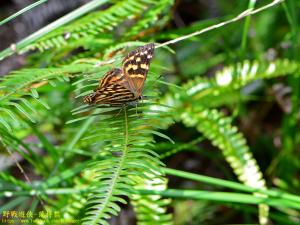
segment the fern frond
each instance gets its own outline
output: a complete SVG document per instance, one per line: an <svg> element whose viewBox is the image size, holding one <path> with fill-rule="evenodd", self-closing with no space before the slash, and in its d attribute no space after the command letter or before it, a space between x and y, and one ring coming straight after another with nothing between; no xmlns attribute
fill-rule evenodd
<svg viewBox="0 0 300 225"><path fill-rule="evenodd" d="M61 67L41 69L26 69L15 71L4 77L1 80L2 89L0 90L2 94L0 98L0 118L0 122L7 130L12 130L12 127L19 127L22 120L18 119L20 114L32 122L36 122L36 104L40 105L46 109L49 109L48 104L41 99L38 91L39 87L43 86L46 84L55 85L54 81L63 82L69 82L71 78L83 74L87 75L94 74L100 71L103 71L103 68L98 67L88 64L74 64Z"/></svg>
<svg viewBox="0 0 300 225"><path fill-rule="evenodd" d="M25 51L34 49L38 49L42 51L52 48L59 48L70 43L70 41L76 40L81 38L94 37L100 33L111 31L125 20L129 18L133 18L137 16L142 14L147 8L153 5L157 4L157 1L151 0L126 0L122 1L119 1L107 9L89 14L71 24L60 28L47 35L36 42L26 47Z"/></svg>
<svg viewBox="0 0 300 225"><path fill-rule="evenodd" d="M87 203L88 191L84 191L86 192L80 192L72 194L67 200L68 203L63 202L63 205L59 206L58 206L63 214L65 219L74 218L82 218L84 214L84 207ZM88 171L83 171L82 177L76 177L74 181L74 185L73 188L77 190L87 190L92 180L90 179L94 176Z"/></svg>
<svg viewBox="0 0 300 225"><path fill-rule="evenodd" d="M229 163L241 182L253 187L266 189L266 185L259 168L250 150L247 145L244 137L238 132L237 128L231 125L231 119L224 116L215 109L210 110L206 107L219 106L225 102L220 100L220 96L224 97L232 94L246 85L256 80L263 79L268 79L285 75L292 74L299 77L299 63L288 60L279 60L269 63L252 62L247 61L234 67L230 66L225 68L221 71L212 79L197 78L184 86L185 91L175 92L171 95L167 95L162 102L173 106L183 113L173 114L176 121L181 118L186 125L195 127L200 131L216 146L221 149L226 159ZM268 206L260 204L260 220L262 224L266 223L268 215Z"/></svg>
<svg viewBox="0 0 300 225"><path fill-rule="evenodd" d="M145 100L135 108L124 109L116 108L101 108L97 109L90 115L77 118L73 122L89 119L93 115L94 121L88 132L82 142L86 145L91 144L96 151L94 163L89 166L95 175L94 181L91 185L94 189L93 193L90 193L87 205L86 218L82 221L86 224L107 224L106 219L112 215L116 215L120 209L116 203L120 202L125 203L124 196L131 198L131 194L130 190L139 184L140 179L151 180L153 176L162 179L162 175L160 171L161 162L158 159L158 155L151 149L154 141L152 135L154 134L164 138L168 138L156 130L160 128L161 121L164 119L163 113L156 109L154 104ZM144 89L146 96L150 95L154 96L158 93L153 90L152 77L148 78ZM88 112L92 108L84 106L80 106L72 112L76 115ZM77 82L83 83L88 79L82 79ZM89 77L90 80L94 81L93 77ZM77 91L81 92L82 88ZM161 214L161 218L165 217ZM146 87L151 86L151 89Z"/></svg>
<svg viewBox="0 0 300 225"><path fill-rule="evenodd" d="M164 199L158 195L139 195L135 194L131 196L132 203L136 212L137 216L137 225L151 225L156 224L169 225L173 224L171 215L167 213L167 207L170 203L170 199ZM167 189L167 183L166 178L158 177L154 177L152 174L152 179L141 179L138 185L134 187L138 189L155 190L159 190L159 191Z"/></svg>
<svg viewBox="0 0 300 225"><path fill-rule="evenodd" d="M1 79L1 83L4 88L1 91L3 94L0 99L2 101L10 98L10 96L21 95L27 94L30 90L35 89L41 86L46 82L46 83L50 80L54 79L58 79L62 80L65 79L68 81L70 77L77 75L75 74L89 73L97 69L88 64L79 64L73 65L74 64L58 68L33 69L35 68L25 69L13 72ZM38 97L35 90L33 96Z"/></svg>
<svg viewBox="0 0 300 225"><path fill-rule="evenodd" d="M182 120L186 125L196 127L201 132L210 140L211 140L213 145L218 147L223 153L227 161L231 166L238 177L240 181L251 187L259 189L266 189L266 184L262 174L249 148L246 144L246 141L242 134L238 132L237 128L231 125L231 118L226 117L216 110L211 110L200 107L196 108L190 108L182 114ZM269 209L267 205L261 204L260 206L260 217L264 224L266 223Z"/></svg>
<svg viewBox="0 0 300 225"><path fill-rule="evenodd" d="M160 170L161 163L158 158L158 155L149 148L153 140L152 135L157 123L153 122L153 117L157 112L139 106L138 110L143 109L143 115L136 115L136 108L126 108L120 109L112 110L103 109L99 108L97 113L100 120L94 123L94 125L85 139L95 143L103 150L97 152L94 162L90 164L90 168L95 174L94 182L92 183L93 191L89 196L87 206L86 216L83 220L83 224L107 224L106 219L112 215L116 215L121 209L117 204L118 202L125 203L124 196L131 196L130 189L136 186L141 178L150 180L152 176L162 177Z"/></svg>
<svg viewBox="0 0 300 225"><path fill-rule="evenodd" d="M140 46L146 43L138 41L133 41L131 42L125 42L113 45L114 46L109 47L105 50L103 58L106 59L110 58L110 54L111 55L115 52L119 51L119 50L127 47Z"/></svg>
<svg viewBox="0 0 300 225"><path fill-rule="evenodd" d="M216 73L216 76L212 79L207 79L198 77L194 80L188 82L184 87L186 90L187 96L192 97L194 101L201 101L202 106L211 107L215 107L223 103L224 105L224 99L234 99L237 90L238 90L250 83L257 80L264 79L269 79L281 76L292 74L299 76L300 63L286 59L284 60L277 60L273 62L261 62L253 61L255 62L246 61L239 63L235 66L234 65L226 67L222 70ZM225 98L224 96L226 95L231 97ZM219 101L221 97L223 101Z"/></svg>
<svg viewBox="0 0 300 225"><path fill-rule="evenodd" d="M141 18L138 18L137 22L131 27L129 29L125 34L125 37L133 37L138 35L143 36L146 31L149 27L153 27L154 24L156 28L158 25L156 24L159 19L159 17L169 11L170 7L174 4L174 0L163 0L161 1L157 1L156 5L155 5L149 10L148 10L144 13L143 14ZM162 22L161 19L160 22Z"/></svg>

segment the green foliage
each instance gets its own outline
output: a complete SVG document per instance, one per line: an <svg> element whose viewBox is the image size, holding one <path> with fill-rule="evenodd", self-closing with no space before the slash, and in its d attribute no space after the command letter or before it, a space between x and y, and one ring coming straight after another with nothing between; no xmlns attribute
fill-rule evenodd
<svg viewBox="0 0 300 225"><path fill-rule="evenodd" d="M121 36L124 29L125 21L135 20L135 18L142 18L136 21L130 29L128 33L126 31L126 37L131 37L138 34L142 30L154 24L157 19L158 21L158 16L167 10L174 0L155 1L151 0L125 0L123 1L118 1L107 9L99 11L93 12L74 22L58 29L43 37L34 43L26 47L25 51L36 49L43 51L55 48L61 48L66 45L75 47L84 46L90 49L85 43L92 41L91 38L96 39L94 38L100 39L105 38L104 34L107 32L112 32L119 36ZM120 32L114 32L113 30L118 28L118 26L122 26L117 30Z"/></svg>
<svg viewBox="0 0 300 225"><path fill-rule="evenodd" d="M142 225L161 224L166 225L173 224L171 220L172 218L171 214L167 214L166 208L170 203L170 199L165 199L158 195L132 195L132 203L137 214L137 224ZM167 189L167 184L166 179L155 175L148 179L140 179L139 183L136 187L140 189L155 190L159 191ZM149 175L151 174L146 174Z"/></svg>
<svg viewBox="0 0 300 225"><path fill-rule="evenodd" d="M299 67L299 63L297 62L286 59L282 60L280 59L270 62L262 62L252 61L254 62L247 61L231 66L226 67L216 73L215 77L211 79L205 79L198 77L194 80L189 81L184 87L185 87L188 96L193 98L194 101L201 101L202 106L211 107L218 107L220 104L238 102L239 98L236 98L237 92L247 85L255 81L269 79L286 75L291 74L298 76ZM228 96L226 98L223 96Z"/></svg>
<svg viewBox="0 0 300 225"><path fill-rule="evenodd" d="M101 8L59 28L19 50L23 52L30 50L38 50L30 55L25 69L16 70L1 78L0 95L0 160L8 158L22 171L21 178L12 176L13 167L0 171L0 196L1 210L29 208L36 212L40 209L59 210L63 219L80 219L83 224L110 224L110 219L119 215L123 205L129 203L133 206L138 225L195 223L201 221L216 225L216 216L224 213L217 202L229 202L233 217L238 210L245 214L245 223L257 223L254 216L256 212L252 206L238 207L238 197L247 199L243 203L257 204L259 208L259 224L267 224L270 218L276 222L288 221L292 224L299 218L299 212L292 211L299 208L299 200L296 196L299 192L300 182L296 179L300 161L295 157L291 169L293 176L285 176L275 170L276 165L281 165L294 155L299 144L298 120L299 90L298 84L300 64L296 57L283 57L285 49L277 59L265 60L266 49L262 47L263 40L247 40L250 19L245 23L241 47L235 44L241 37L237 36L240 26L220 27L221 31L207 34L205 42L201 36L174 45L175 54L158 47L143 91L144 98L138 104L121 107L86 105L81 99L98 86L99 81L110 68L119 66L123 55L131 49L149 42L160 42L188 34L217 23L216 19L200 21L177 28L173 24L181 24L181 19L173 0L124 0L113 1ZM282 157L273 148L271 167L258 156L258 151L268 151L267 147L278 139L266 132L269 139L264 146L258 145L262 138L255 135L255 144L247 139L252 135L244 131L243 124L253 110L250 104L259 104L259 101L252 101L270 93L272 83L286 83L296 91L290 96L292 106L289 112L280 116L285 118L281 130L273 127L272 132L282 135ZM208 182L211 192L204 190L207 186L181 182L172 184L164 172L165 164L183 169L192 168L194 164L207 165L207 161L219 170L205 171L198 169L201 173L212 172L224 178L224 181ZM219 192L215 185L230 188L234 185L220 185L236 178L243 183L250 194ZM174 205L169 196L176 198L183 197L211 201L207 203L176 200ZM176 218L182 210L191 214L175 222L170 212L175 211ZM294 24L290 8L285 5L290 24ZM186 167L185 161L193 156L197 161ZM285 190L277 190L276 195L269 189L276 185ZM225 215L218 223L233 223ZM218 148L223 153L218 155L208 148ZM228 15L233 9L224 7L224 14ZM266 33L257 26L258 36ZM207 205L209 213L201 219ZM270 12L274 21L278 12ZM268 206L278 206L281 201L281 208L275 209ZM168 183L175 185L176 190L171 189ZM244 7L240 2L237 13ZM267 100L275 103L276 96ZM190 179L188 175L176 175ZM246 53L249 42L249 57ZM189 187L198 191L183 189ZM193 207L189 213L190 203Z"/></svg>
<svg viewBox="0 0 300 225"><path fill-rule="evenodd" d="M139 19L125 34L126 37L133 37L137 35L141 36L141 37L146 33L149 28L153 29L157 29L164 26L166 22L167 22L169 18L168 13L170 7L173 3L175 1L171 0L164 0L157 2L150 10L146 10ZM168 19L160 18L160 16L164 16Z"/></svg>
<svg viewBox="0 0 300 225"><path fill-rule="evenodd" d="M238 133L237 128L231 126L232 119L224 116L215 109L210 110L206 107L217 107L221 104L230 104L240 99L236 99L236 92L246 85L256 80L272 78L286 74L294 74L298 76L299 64L288 60L279 60L273 62L267 63L251 62L247 61L241 64L235 66L225 67L222 71L218 72L213 79L196 78L196 80L190 81L185 86L181 96L175 96L189 102L190 106L185 108L180 117L187 126L191 127L195 127L216 146L223 151L224 156L235 172L240 181L252 187L260 189L265 189L266 185L256 161L247 145L245 140L241 133ZM268 209L267 205L261 205L260 208L261 221L267 221ZM177 102L179 109L182 107L182 102Z"/></svg>
<svg viewBox="0 0 300 225"><path fill-rule="evenodd" d="M17 119L18 115L22 118L26 118L35 124L36 120L32 115L36 114L38 110L36 110L36 102L46 109L49 109L49 105L41 99L37 90L39 87L48 83L55 87L56 85L55 80L62 82L69 82L72 77L82 74L88 74L97 72L100 69L91 67L91 65L79 64L77 65L70 65L59 68L32 69L28 69L12 72L9 76L5 76L1 81L2 87L1 91L2 95L0 98L1 117L7 119L0 121L8 130L12 130L12 126L19 126L21 120ZM31 100L27 98L31 96Z"/></svg>
<svg viewBox="0 0 300 225"><path fill-rule="evenodd" d="M90 165L90 169L94 172L95 176L92 183L93 191L89 194L87 208L86 216L82 224L105 224L104 219L110 218L110 214L116 215L121 210L116 202L127 203L122 197L130 195L130 189L137 185L139 179L143 178L148 180L155 176L162 176L158 169L161 163L158 159L158 155L149 149L153 141L150 135L153 131L155 124L159 123L155 119L156 112L141 106L143 109L143 115L136 114L135 109L130 109L124 108L117 118L116 115L120 109L109 111L107 109L97 110L97 114L112 113L112 115L103 116L99 122L94 122L96 126L89 131L86 138L102 146L102 150L96 155L94 160ZM147 116L148 113L152 116Z"/></svg>
<svg viewBox="0 0 300 225"><path fill-rule="evenodd" d="M225 117L216 110L209 110L199 107L200 108L185 111L182 115L183 122L189 126L194 126L216 146L223 152L224 156L233 169L240 181L249 186L259 189L266 189L265 181L258 165L246 143L246 141L242 134L237 132L237 128L230 125L232 122L231 118ZM269 207L266 205L260 205L260 217L261 221L267 221Z"/></svg>

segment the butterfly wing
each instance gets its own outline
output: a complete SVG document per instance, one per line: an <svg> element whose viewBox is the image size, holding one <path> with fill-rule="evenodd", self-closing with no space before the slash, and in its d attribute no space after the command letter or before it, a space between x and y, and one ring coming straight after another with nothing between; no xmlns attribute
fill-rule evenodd
<svg viewBox="0 0 300 225"><path fill-rule="evenodd" d="M122 63L122 69L116 68L110 71L100 80L99 87L91 94L84 97L84 102L90 104L94 103L96 104L100 104L121 105L125 103L137 100L141 95L144 84L149 68L150 63L154 53L155 44L151 43L140 47L130 52L124 59Z"/></svg>
<svg viewBox="0 0 300 225"><path fill-rule="evenodd" d="M115 68L107 73L100 81L99 86L93 93L84 97L83 101L91 105L92 103L99 104L121 105L125 103L136 100L136 98L132 92L124 86L123 87L122 83L125 79L121 69L119 69Z"/></svg>
<svg viewBox="0 0 300 225"><path fill-rule="evenodd" d="M128 89L133 93L137 99L141 96L144 84L144 83L146 79L150 64L152 57L153 59L154 50L155 46L153 42L149 44L145 45L137 48L129 53L124 59L122 63L122 69L124 76L125 80L121 84Z"/></svg>
<svg viewBox="0 0 300 225"><path fill-rule="evenodd" d="M99 81L99 85L97 89L100 88L100 89L110 84L115 83L121 83L124 78L124 76L122 72L119 68L114 68L106 73L103 78Z"/></svg>

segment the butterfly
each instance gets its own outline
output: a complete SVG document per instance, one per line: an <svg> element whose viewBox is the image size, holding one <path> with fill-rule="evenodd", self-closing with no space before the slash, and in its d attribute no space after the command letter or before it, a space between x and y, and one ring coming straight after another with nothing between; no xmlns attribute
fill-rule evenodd
<svg viewBox="0 0 300 225"><path fill-rule="evenodd" d="M104 76L99 82L99 85L97 89L95 89L93 93L86 96L83 99L84 102L90 104L100 104L119 105L123 105L127 103L136 101L142 99L142 94L144 83L146 79L150 64L152 58L153 58L155 46L154 43L151 43L146 45L139 47L132 51L123 59L121 68L115 68L107 72Z"/></svg>

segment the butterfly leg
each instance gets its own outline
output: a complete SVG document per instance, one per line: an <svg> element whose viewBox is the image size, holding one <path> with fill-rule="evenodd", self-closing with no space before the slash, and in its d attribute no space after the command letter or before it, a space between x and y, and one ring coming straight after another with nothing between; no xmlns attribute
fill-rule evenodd
<svg viewBox="0 0 300 225"><path fill-rule="evenodd" d="M142 105L143 103L143 96L141 94L140 98ZM137 101L137 103L138 103L138 102Z"/></svg>
<svg viewBox="0 0 300 225"><path fill-rule="evenodd" d="M140 99L143 105L144 101L143 103L144 96L142 95L141 94Z"/></svg>
<svg viewBox="0 0 300 225"><path fill-rule="evenodd" d="M143 113L138 114L138 103L140 102L136 101L135 104L136 112L136 116L140 116L141 118L142 114Z"/></svg>
<svg viewBox="0 0 300 225"><path fill-rule="evenodd" d="M136 116L138 116L138 108L137 110L138 101L131 101L133 102L129 102L125 105L135 106L136 112Z"/></svg>
<svg viewBox="0 0 300 225"><path fill-rule="evenodd" d="M122 106L120 110L119 111L115 116L116 117L121 113L124 107Z"/></svg>
<svg viewBox="0 0 300 225"><path fill-rule="evenodd" d="M121 108L117 114L114 116L116 117L123 111L121 110L125 110L126 109L126 105L124 103Z"/></svg>

